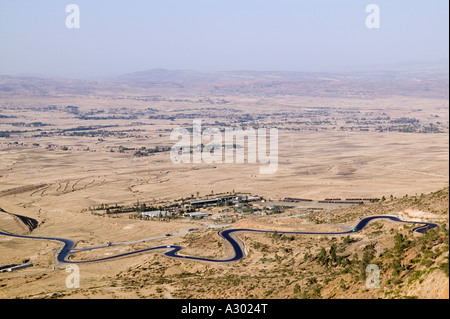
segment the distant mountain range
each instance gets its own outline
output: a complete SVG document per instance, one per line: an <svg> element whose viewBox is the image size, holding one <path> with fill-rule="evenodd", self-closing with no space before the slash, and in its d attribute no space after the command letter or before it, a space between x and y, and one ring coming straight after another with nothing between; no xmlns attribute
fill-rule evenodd
<svg viewBox="0 0 450 319"><path fill-rule="evenodd" d="M240 71L206 72L187 70L174 70L156 69L126 74L95 81L91 80L69 79L54 77L20 76L0 76L0 96L11 95L29 94L43 96L49 96L61 94L79 95L116 94L172 94L176 92L184 94L255 94L267 96L281 95L326 96L361 96L401 95L405 96L418 95L426 97L448 97L449 69L449 64L446 60L435 63L406 63L387 66L375 66L363 69L354 69L343 72L303 72L271 71Z"/></svg>
<svg viewBox="0 0 450 319"><path fill-rule="evenodd" d="M410 81L427 81L432 80L449 81L449 59L442 59L434 62L407 62L392 64L352 67L344 70L325 72L278 71L257 71L245 70L210 72L206 72L191 70L169 70L160 68L95 79L95 82L108 82L125 83L129 82L166 83L191 83L236 82L273 81L314 81L319 80L361 82L387 82ZM28 79L35 79L37 78L55 81L57 82L66 78L59 76L52 76L40 74L22 74L12 76L0 75L0 78L10 77ZM94 81L91 79L81 79L71 78L72 80L81 81Z"/></svg>
<svg viewBox="0 0 450 319"><path fill-rule="evenodd" d="M131 73L108 79L108 81L124 83L125 82L172 82L180 83L201 82L205 83L220 82L238 82L261 81L314 81L319 80L355 82L387 82L410 81L428 81L433 80L448 81L449 77L449 64L444 62L438 65L416 64L404 64L389 68L385 66L375 67L369 71L361 70L357 70L342 72L304 72L272 71L234 71L212 72L203 72L188 70L174 70L156 69Z"/></svg>

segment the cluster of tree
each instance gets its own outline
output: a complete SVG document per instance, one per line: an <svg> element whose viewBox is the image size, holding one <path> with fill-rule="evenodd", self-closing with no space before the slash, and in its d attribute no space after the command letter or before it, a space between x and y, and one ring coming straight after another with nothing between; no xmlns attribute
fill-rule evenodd
<svg viewBox="0 0 450 319"><path fill-rule="evenodd" d="M391 123L398 124L415 124L419 123L419 120L414 118L409 118L401 117L401 118L390 120Z"/></svg>
<svg viewBox="0 0 450 319"><path fill-rule="evenodd" d="M166 120L171 120L171 121L175 120L176 117L174 116L163 115L165 114L161 115L151 115L147 118L152 119L161 120L159 119Z"/></svg>
<svg viewBox="0 0 450 319"><path fill-rule="evenodd" d="M344 273L350 272L351 273L358 274L359 279L364 280L366 279L366 267L370 264L375 262L376 251L374 245L369 245L365 247L362 259L360 261L356 253L350 260L349 256L343 256L337 253L344 250L341 246L339 250L337 244L333 243L328 251L324 248L321 249L318 255L314 258L312 254L308 253L304 255L304 260L316 260L317 264L321 265L328 269L331 268L336 268L340 267ZM343 244L346 245L358 241L350 236L343 238Z"/></svg>
<svg viewBox="0 0 450 319"><path fill-rule="evenodd" d="M103 116L93 116L83 115L79 115L77 118L81 120L114 120L118 119L123 120L134 120L138 118L136 115L123 115Z"/></svg>
<svg viewBox="0 0 450 319"><path fill-rule="evenodd" d="M72 114L77 115L81 112L79 112L79 108L78 106L74 106L68 105L70 106L66 106L65 110L66 112Z"/></svg>
<svg viewBox="0 0 450 319"><path fill-rule="evenodd" d="M423 126L421 129L421 133L442 133L438 126L434 125L433 123L429 123L429 126Z"/></svg>
<svg viewBox="0 0 450 319"><path fill-rule="evenodd" d="M169 147L163 147L155 146L154 148L150 148L142 147L134 153L134 156L139 157L148 156L155 153L165 152L170 151L171 148Z"/></svg>
<svg viewBox="0 0 450 319"><path fill-rule="evenodd" d="M23 123L25 122L17 122L15 123L11 123L12 126L17 126L36 127L51 126L51 124L50 124L39 122Z"/></svg>
<svg viewBox="0 0 450 319"><path fill-rule="evenodd" d="M154 211L159 210L161 211L165 209L161 206L158 207L154 206L149 206L145 203L141 203L141 205L138 201L135 205L127 207L116 204L113 206L108 205L103 203L98 206L88 207L92 211L105 211L106 214L114 214L125 213L136 212L140 214L141 213L147 211Z"/></svg>
<svg viewBox="0 0 450 319"><path fill-rule="evenodd" d="M97 130L95 131L81 131L71 132L67 134L63 134L69 136L76 136L81 137L79 136L91 137L95 137L99 136L103 137L118 136L122 136L126 134L122 132L107 131L103 130Z"/></svg>
<svg viewBox="0 0 450 319"><path fill-rule="evenodd" d="M327 268L331 266L338 266L350 264L351 262L347 257L343 257L337 254L337 246L334 242L330 248L328 252L327 252L325 248L322 248L318 256L317 257L317 263L322 265L326 267Z"/></svg>

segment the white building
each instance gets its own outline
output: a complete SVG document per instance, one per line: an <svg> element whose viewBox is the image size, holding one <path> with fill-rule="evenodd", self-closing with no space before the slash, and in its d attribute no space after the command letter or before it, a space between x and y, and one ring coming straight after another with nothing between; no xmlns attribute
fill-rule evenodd
<svg viewBox="0 0 450 319"><path fill-rule="evenodd" d="M192 218L196 218L200 219L208 216L210 215L208 213L200 212L193 212L191 213L187 213L186 215L190 216Z"/></svg>
<svg viewBox="0 0 450 319"><path fill-rule="evenodd" d="M150 211L148 212L142 212L141 215L142 217L147 218L156 218L160 217L171 216L172 214L172 213L165 211Z"/></svg>

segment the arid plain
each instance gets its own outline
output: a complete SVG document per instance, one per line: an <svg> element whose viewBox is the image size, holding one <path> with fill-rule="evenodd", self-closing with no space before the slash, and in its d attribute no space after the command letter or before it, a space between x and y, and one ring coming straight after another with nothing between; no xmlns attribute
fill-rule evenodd
<svg viewBox="0 0 450 319"><path fill-rule="evenodd" d="M179 218L161 221L131 218L132 214L96 214L94 208L102 205L131 207L137 203L163 207L185 198L213 198L217 194L243 193L263 197L267 203L277 203L288 197L318 200L329 198L388 198L384 205L330 209L333 222L322 224L305 217L277 219L303 212L304 207L291 207L279 215L241 215L231 227L301 230L312 229L331 230L354 225L363 215L372 215L376 206L387 214L397 214L417 220L435 221L448 226L448 205L435 210L448 196L448 190L437 204L425 209L395 203L406 196L419 197L447 188L449 183L448 89L440 81L418 82L359 82L345 80L275 81L160 83L131 82L97 83L11 78L2 77L0 84L0 134L0 209L0 230L16 234L67 238L76 241L78 248L122 242L136 242L125 245L83 252L74 258L91 259L154 246L178 244L184 247L183 254L219 258L230 253L215 229L204 225L231 225L227 222ZM180 283L190 276L236 279L235 284L203 281L204 287L218 285L217 290L201 291L201 286L194 289L200 297L277 298L302 297L299 291L309 291L309 297L348 298L365 298L380 297L379 292L365 292L355 283L346 285L352 289L340 289L342 282L322 281L318 296L304 287L313 287L317 282L308 283L308 278L286 277L285 290L272 288L281 286L279 280L269 276L258 285L256 279L243 280L236 277L242 269L265 268L256 264L272 259L252 248L257 240L268 246L267 255L281 247L296 252L289 259L293 265L306 259L306 251L315 254L324 238L308 237L287 248L264 235L251 234L244 241L249 250L242 262L220 265L173 260L155 251L109 261L80 265L81 285L76 289L66 287L65 265L57 266L56 253L60 247L58 242L0 237L0 265L20 264L25 260L33 263L33 267L9 273L0 273L0 298L64 298L181 298L192 297ZM174 164L167 150L177 142L169 138L173 128L192 128L193 119L200 119L204 128L250 127L254 128L273 127L278 129L278 171L274 174L260 174L260 164L205 164ZM377 240L386 240L385 247L393 247L393 223L381 222L383 232L365 244L371 245ZM434 298L448 297L448 278L442 272L425 278L425 284L446 279L447 287L435 288ZM417 287L400 289L393 295L427 297L426 290ZM31 232L14 214L37 219L40 224ZM346 254L363 253L360 242L341 253ZM129 282L135 277L160 276L161 280ZM196 232L161 239L156 237L183 232L190 229L200 229ZM279 271L269 263L266 273L275 275ZM245 294L247 284L253 287L251 295ZM317 218L326 218L325 211L318 211ZM367 233L355 235L367 242ZM138 269L144 269L148 274L140 276ZM220 212L215 208L209 208L210 213ZM302 288L294 289L296 280Z"/></svg>

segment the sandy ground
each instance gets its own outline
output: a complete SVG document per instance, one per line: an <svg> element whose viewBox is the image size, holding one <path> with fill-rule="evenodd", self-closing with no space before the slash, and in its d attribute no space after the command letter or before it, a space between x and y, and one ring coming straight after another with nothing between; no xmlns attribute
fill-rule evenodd
<svg viewBox="0 0 450 319"><path fill-rule="evenodd" d="M111 148L119 145L138 147L170 146L175 143L169 139L170 129L191 120L176 120L172 122L157 121L152 125L138 126L144 130L135 138L105 138L106 142L100 142L97 137L34 137L30 134L18 138L0 139L0 207L9 213L28 216L39 220L39 227L33 231L32 235L70 238L77 242L77 247L86 247L114 242L138 240L186 230L202 225L196 222L176 221L166 222L134 220L127 218L108 218L91 214L89 208L103 204L134 205L137 201L152 204L168 202L199 193L201 197L212 193L237 192L250 193L274 200L290 197L321 199L329 197L372 197L412 195L431 192L448 186L449 134L424 134L389 132L342 132L335 130L299 131L283 129L279 131L279 165L276 174L264 175L259 172L260 164L173 164L167 152L133 160L133 152L110 152ZM427 110L420 116L427 121L437 114L443 122L448 121L448 102L436 99L419 99L397 98L368 100L305 98L278 98L272 108L270 99L233 97L229 106L248 112L264 109L266 113L292 110L300 105L314 107L326 104L333 105L336 109L358 107L362 110L370 111L379 108L393 116L411 115L411 110L420 106ZM18 287L30 278L39 287L33 291L58 291L67 275L61 268L53 269L58 243L0 237L0 264L19 263L29 258L37 267L9 274L7 278L16 278ZM25 108L16 112L23 120L49 122L60 128L97 124L119 124L119 129L134 128L129 121L86 121L75 123L70 115L42 113ZM141 255L99 264L82 266L85 283L92 283L143 262L149 256ZM52 104L65 105L79 105L82 110L107 104L111 107L123 106L124 100L59 97L42 99L35 103L36 107ZM9 215L0 213L0 230L26 234L26 229ZM187 105L159 102L156 106L182 111ZM407 211L405 217L417 218L432 217L429 212ZM25 291L18 289L4 293L0 286L0 297L8 298L22 295ZM275 221L275 226L293 229L293 225L290 219ZM128 106L141 109L155 105L130 100ZM47 144L68 145L70 150L46 149ZM105 255L131 248L123 248L100 252ZM151 242L130 247L136 249L159 243ZM172 238L161 243L180 243L182 239ZM23 106L32 105L32 100L24 99ZM12 129L7 124L2 123L0 130ZM85 257L96 256L97 252L88 252ZM271 221L260 228L274 227ZM246 226L248 222L242 221L236 226ZM7 105L13 100L4 100Z"/></svg>

